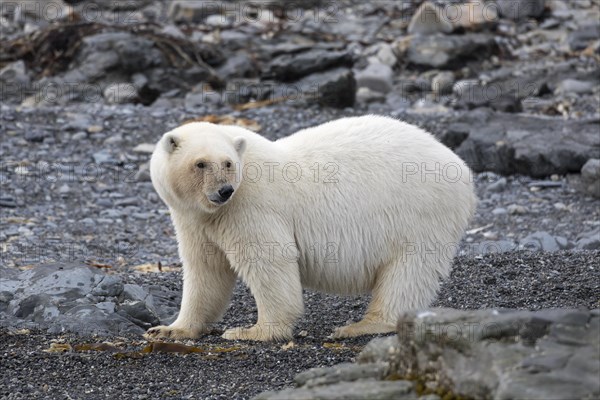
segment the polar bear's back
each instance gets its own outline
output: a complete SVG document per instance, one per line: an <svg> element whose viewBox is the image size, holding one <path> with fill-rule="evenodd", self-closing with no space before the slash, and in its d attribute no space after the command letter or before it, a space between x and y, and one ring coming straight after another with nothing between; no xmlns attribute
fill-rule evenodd
<svg viewBox="0 0 600 400"><path fill-rule="evenodd" d="M390 118L378 116L365 116L338 120L300 131L275 143L286 155L286 161L301 165L304 171L311 171L304 179L288 186L284 195L290 199L285 208L294 218L295 235L300 249L312 249L301 264L303 279L308 286L335 291L367 289L377 273L377 268L402 253L407 245L452 245L458 243L474 210L476 201L469 169L459 157L428 133L418 127ZM326 263L333 255L324 250L328 247L336 254L335 262ZM320 254L314 254L315 249L322 249Z"/></svg>

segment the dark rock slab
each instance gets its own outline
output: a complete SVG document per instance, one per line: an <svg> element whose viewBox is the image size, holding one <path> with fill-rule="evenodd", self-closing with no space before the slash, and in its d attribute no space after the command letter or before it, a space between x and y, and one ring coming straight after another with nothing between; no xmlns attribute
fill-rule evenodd
<svg viewBox="0 0 600 400"><path fill-rule="evenodd" d="M9 268L0 268L0 315L8 324L45 329L52 333L68 331L84 335L95 334L141 334L148 328L172 317L174 312L173 301L168 300L173 295L155 288L147 288L134 284L124 283L120 276L107 274L96 268L79 264L45 264L30 270L19 272Z"/></svg>
<svg viewBox="0 0 600 400"><path fill-rule="evenodd" d="M465 311L450 309L432 309L407 312L399 318L397 336L373 339L357 357L357 364L342 364L331 367L311 369L298 375L295 379L300 388L260 394L256 399L303 398L337 399L342 398L370 398L387 399L389 391L399 398L435 393L446 398L543 399L596 398L600 395L600 320L597 310L548 309L537 312L510 310L491 310Z"/></svg>
<svg viewBox="0 0 600 400"><path fill-rule="evenodd" d="M491 171L506 175L518 173L535 177L544 177L553 174L565 174L571 172L579 172L584 164L590 159L600 157L600 120L595 119L581 120L566 120L559 118L509 114L503 113L474 112L465 114L462 122L471 124L468 137L457 149L457 153L476 171Z"/></svg>
<svg viewBox="0 0 600 400"><path fill-rule="evenodd" d="M462 35L444 35L440 34L430 35L419 35L412 37L407 49L406 57L409 62L418 66L438 68L451 68L464 65L466 61L478 58L485 58L497 52L498 48L494 36L487 34L473 33Z"/></svg>
<svg viewBox="0 0 600 400"><path fill-rule="evenodd" d="M293 81L315 72L321 72L334 67L342 66L351 67L353 63L352 55L345 51L334 51L322 49L312 49L304 52L291 54L282 54L271 61L267 67L264 77L270 79L275 79L286 82Z"/></svg>

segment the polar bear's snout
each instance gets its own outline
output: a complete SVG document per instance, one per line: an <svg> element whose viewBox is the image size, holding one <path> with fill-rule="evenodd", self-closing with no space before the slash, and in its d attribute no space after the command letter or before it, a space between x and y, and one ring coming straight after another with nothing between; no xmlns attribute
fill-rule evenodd
<svg viewBox="0 0 600 400"><path fill-rule="evenodd" d="M221 187L217 192L212 194L208 196L210 201L218 205L222 205L230 199L234 192L234 189L232 185L228 184L226 184Z"/></svg>

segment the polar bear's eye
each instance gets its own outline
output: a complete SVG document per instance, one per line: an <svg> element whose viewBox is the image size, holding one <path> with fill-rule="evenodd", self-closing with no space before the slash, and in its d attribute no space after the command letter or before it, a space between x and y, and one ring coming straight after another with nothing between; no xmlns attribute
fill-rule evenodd
<svg viewBox="0 0 600 400"><path fill-rule="evenodd" d="M197 167L201 169L205 168L205 163L203 162L198 162L196 165Z"/></svg>
<svg viewBox="0 0 600 400"><path fill-rule="evenodd" d="M231 161L226 161L225 165L226 167L227 168L231 168L232 165Z"/></svg>

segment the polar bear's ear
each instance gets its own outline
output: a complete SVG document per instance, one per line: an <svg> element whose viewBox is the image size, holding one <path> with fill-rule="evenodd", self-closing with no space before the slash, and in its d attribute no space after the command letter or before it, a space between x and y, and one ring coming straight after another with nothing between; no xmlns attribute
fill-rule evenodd
<svg viewBox="0 0 600 400"><path fill-rule="evenodd" d="M244 152L246 148L246 140L242 137L236 137L233 142L234 142L234 147L239 156L241 156Z"/></svg>
<svg viewBox="0 0 600 400"><path fill-rule="evenodd" d="M164 147L166 152L168 153L172 153L179 145L179 140L174 135L170 134L167 134L163 142Z"/></svg>

